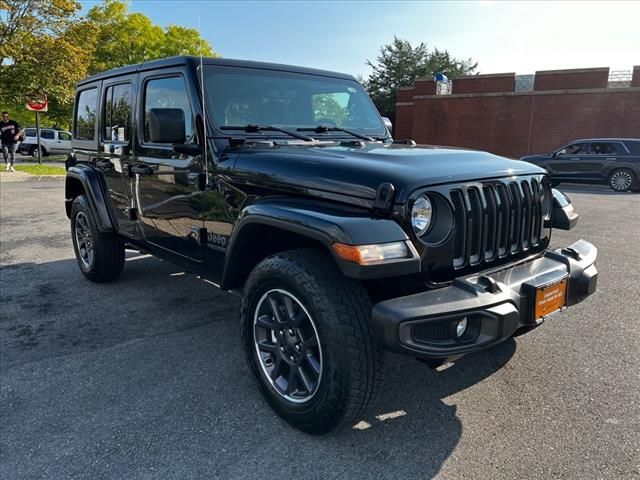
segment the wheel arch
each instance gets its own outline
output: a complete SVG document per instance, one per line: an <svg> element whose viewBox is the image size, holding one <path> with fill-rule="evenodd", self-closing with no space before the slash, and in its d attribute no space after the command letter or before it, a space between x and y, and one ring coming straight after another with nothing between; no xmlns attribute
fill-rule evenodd
<svg viewBox="0 0 640 480"><path fill-rule="evenodd" d="M330 257L332 256L331 241L316 232L303 229L292 229L290 225L267 218L253 218L251 222L246 222L234 230L231 240L223 272L222 289L233 289L242 287L254 267L266 257L284 251L303 248L307 248L325 252Z"/></svg>
<svg viewBox="0 0 640 480"><path fill-rule="evenodd" d="M608 182L612 175L615 171L623 169L631 171L636 180L640 180L640 162L636 164L629 162L621 162L613 164L607 167L605 171L605 180Z"/></svg>
<svg viewBox="0 0 640 480"><path fill-rule="evenodd" d="M342 260L335 253L332 246L335 242L353 245L361 245L405 241L409 239L400 226L392 219L375 219L367 212L342 212L306 202L284 201L275 201L251 205L242 212L231 236L224 266L221 285L223 289L234 289L242 287L251 270L262 260L268 256L283 251L302 248L310 248L324 252L335 262L345 276L361 280L386 277L408 273L416 273L420 271L420 258L413 258L401 263L364 266Z"/></svg>
<svg viewBox="0 0 640 480"><path fill-rule="evenodd" d="M97 174L92 168L82 165L75 165L68 168L65 183L65 210L68 218L70 218L72 204L76 197L83 194L87 196L91 208L96 220L96 225L101 232L109 232L114 230L114 224L109 213L101 181Z"/></svg>

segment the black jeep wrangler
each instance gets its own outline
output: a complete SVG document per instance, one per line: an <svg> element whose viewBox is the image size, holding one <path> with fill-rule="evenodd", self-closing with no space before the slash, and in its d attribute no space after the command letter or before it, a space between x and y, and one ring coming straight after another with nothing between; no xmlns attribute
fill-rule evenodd
<svg viewBox="0 0 640 480"><path fill-rule="evenodd" d="M307 432L320 433L356 420L372 399L381 379L383 350L411 355L435 366L534 329L549 316L587 298L596 289L596 248L583 239L562 250L548 250L552 227L570 229L578 219L565 195L551 189L543 168L481 152L420 146L409 140L393 141L388 122L381 118L360 84L351 76L319 70L245 61L175 57L114 70L91 77L78 84L74 115L73 150L67 161L66 205L75 253L82 273L93 282L116 280L123 268L126 248L142 250L176 263L227 290L242 294L241 322L242 341L248 363L266 400L287 422Z"/></svg>

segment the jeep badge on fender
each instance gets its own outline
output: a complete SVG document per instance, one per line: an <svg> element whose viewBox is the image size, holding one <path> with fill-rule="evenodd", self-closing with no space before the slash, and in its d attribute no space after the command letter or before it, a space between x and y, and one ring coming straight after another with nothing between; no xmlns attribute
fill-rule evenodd
<svg viewBox="0 0 640 480"><path fill-rule="evenodd" d="M125 248L145 251L179 264L227 290L242 293L241 340L250 369L266 401L290 424L309 433L322 433L358 420L371 401L380 380L384 350L412 356L435 366L527 332L594 293L597 281L596 248L584 239L556 251L549 248L552 228L571 229L579 219L567 197L551 187L544 168L479 151L421 146L410 140L395 140L361 85L349 75L298 67L235 60L174 57L113 70L87 78L77 85L71 153L67 161L66 207L74 250L82 273L95 283L115 280L123 269Z"/></svg>

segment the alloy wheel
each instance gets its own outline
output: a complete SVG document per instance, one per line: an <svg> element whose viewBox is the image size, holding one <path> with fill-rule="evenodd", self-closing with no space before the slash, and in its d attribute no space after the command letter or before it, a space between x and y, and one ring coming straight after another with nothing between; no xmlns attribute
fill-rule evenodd
<svg viewBox="0 0 640 480"><path fill-rule="evenodd" d="M88 220L84 212L78 212L75 219L75 236L77 248L80 260L86 268L90 268L93 264L94 258L94 246Z"/></svg>
<svg viewBox="0 0 640 480"><path fill-rule="evenodd" d="M322 376L322 351L316 327L311 316L300 300L291 293L281 289L273 289L266 292L260 299L255 310L253 333L256 354L262 370L266 378L279 395L294 403L303 403L309 401L317 392Z"/></svg>
<svg viewBox="0 0 640 480"><path fill-rule="evenodd" d="M613 189L617 191L627 191L630 187L633 180L630 173L626 171L623 170L614 172L611 178L610 183Z"/></svg>

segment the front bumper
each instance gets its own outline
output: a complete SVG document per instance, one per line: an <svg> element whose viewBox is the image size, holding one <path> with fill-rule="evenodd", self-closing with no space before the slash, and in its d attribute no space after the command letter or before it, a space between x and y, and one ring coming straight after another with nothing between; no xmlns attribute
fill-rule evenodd
<svg viewBox="0 0 640 480"><path fill-rule="evenodd" d="M535 328L542 322L533 318L533 294L535 287L567 279L567 307L577 304L596 291L597 271L595 265L598 250L587 241L581 240L568 247L553 251L549 250L542 257L498 271L472 275L455 280L450 286L384 301L375 305L372 314L374 329L383 347L388 350L427 359L445 359L488 348L509 338L515 334ZM455 334L455 327L458 321L466 317L468 321L468 333L458 339Z"/></svg>

